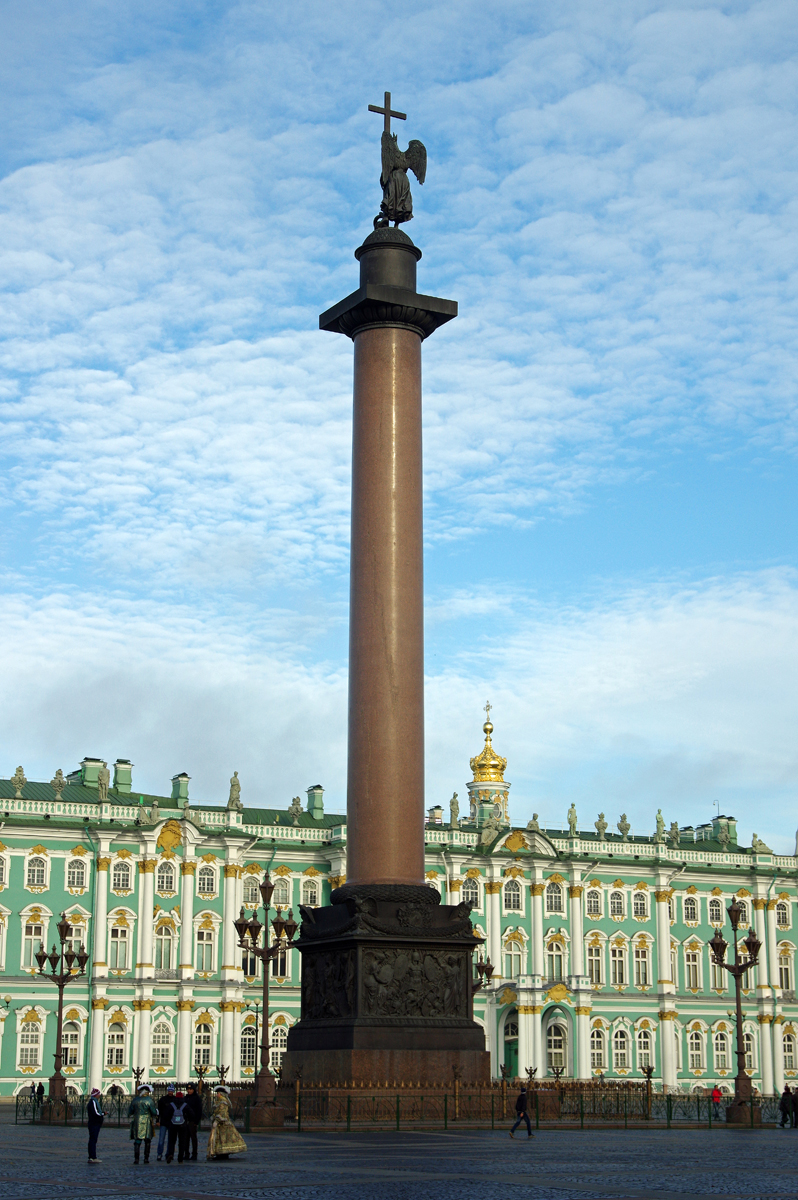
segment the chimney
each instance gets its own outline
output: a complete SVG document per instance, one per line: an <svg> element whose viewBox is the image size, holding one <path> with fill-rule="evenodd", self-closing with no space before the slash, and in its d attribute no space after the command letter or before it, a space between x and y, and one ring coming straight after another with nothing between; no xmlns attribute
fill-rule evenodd
<svg viewBox="0 0 798 1200"><path fill-rule="evenodd" d="M80 765L80 781L84 786L98 788L98 774L103 765L104 760L92 757L84 757Z"/></svg>
<svg viewBox="0 0 798 1200"><path fill-rule="evenodd" d="M121 759L117 759L114 765L113 787L118 793L127 794L131 793L132 783L132 768L133 764L129 760Z"/></svg>
<svg viewBox="0 0 798 1200"><path fill-rule="evenodd" d="M308 802L307 803L307 810L313 819L318 821L322 820L324 815L323 798L324 790L321 784L316 784L307 789Z"/></svg>
<svg viewBox="0 0 798 1200"><path fill-rule="evenodd" d="M172 777L171 799L177 801L177 806L181 808L185 807L188 802L188 786L190 779L187 773L182 772Z"/></svg>

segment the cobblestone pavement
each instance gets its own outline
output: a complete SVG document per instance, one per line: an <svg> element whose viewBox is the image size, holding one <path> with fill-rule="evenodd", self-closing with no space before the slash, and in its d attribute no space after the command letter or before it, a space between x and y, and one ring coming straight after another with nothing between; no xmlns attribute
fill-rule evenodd
<svg viewBox="0 0 798 1200"><path fill-rule="evenodd" d="M0 1196L20 1200L153 1200L393 1200L600 1200L613 1197L664 1200L723 1196L731 1200L798 1200L798 1131L776 1130L541 1131L530 1141L523 1135L511 1141L505 1132L459 1131L420 1133L285 1133L248 1136L249 1153L225 1162L161 1163L133 1166L131 1145L124 1130L106 1129L100 1136L101 1165L87 1166L85 1129L1 1126L0 1131Z"/></svg>

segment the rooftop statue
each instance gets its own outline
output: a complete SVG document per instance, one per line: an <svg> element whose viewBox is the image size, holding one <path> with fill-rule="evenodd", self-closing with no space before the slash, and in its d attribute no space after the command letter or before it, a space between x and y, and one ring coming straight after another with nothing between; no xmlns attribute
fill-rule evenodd
<svg viewBox="0 0 798 1200"><path fill-rule="evenodd" d="M390 131L390 117L405 120L406 114L391 110L391 92L384 92L384 107L369 105L369 110L384 115L384 129L381 141L381 168L380 182L384 193L379 215L374 219L374 229L388 226L392 220L395 226L413 219L412 198L407 175L408 169L414 173L420 184L425 181L427 156L425 146L418 140L412 139L404 152L399 149L397 135Z"/></svg>
<svg viewBox="0 0 798 1200"><path fill-rule="evenodd" d="M574 804L572 802L567 814L567 818L569 829L569 836L573 838L577 836L577 812Z"/></svg>
<svg viewBox="0 0 798 1200"><path fill-rule="evenodd" d="M621 834L622 842L628 842L628 836L631 826L627 819L627 815L623 813L620 820L616 826Z"/></svg>

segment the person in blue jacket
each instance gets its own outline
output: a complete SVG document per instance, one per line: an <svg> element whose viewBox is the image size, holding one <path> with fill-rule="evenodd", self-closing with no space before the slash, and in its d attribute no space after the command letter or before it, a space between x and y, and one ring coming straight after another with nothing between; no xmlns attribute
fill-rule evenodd
<svg viewBox="0 0 798 1200"><path fill-rule="evenodd" d="M87 1111L88 1141L88 1162L95 1165L101 1161L97 1157L97 1144L98 1136L104 1120L104 1114L101 1103L101 1090L95 1087L91 1092Z"/></svg>

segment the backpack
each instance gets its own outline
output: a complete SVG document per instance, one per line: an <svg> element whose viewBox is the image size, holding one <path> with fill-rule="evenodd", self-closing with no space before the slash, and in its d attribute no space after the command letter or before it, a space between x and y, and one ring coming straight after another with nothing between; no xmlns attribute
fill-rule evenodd
<svg viewBox="0 0 798 1200"><path fill-rule="evenodd" d="M172 1106L173 1114L171 1120L172 1126L178 1126L185 1123L184 1113L185 1105L185 1101L179 1105L172 1102Z"/></svg>

